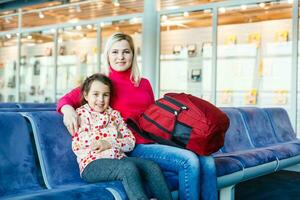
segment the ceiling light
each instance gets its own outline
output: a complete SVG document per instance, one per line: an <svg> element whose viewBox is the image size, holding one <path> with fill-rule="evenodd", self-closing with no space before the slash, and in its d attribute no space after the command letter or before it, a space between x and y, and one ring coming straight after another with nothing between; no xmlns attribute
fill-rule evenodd
<svg viewBox="0 0 300 200"><path fill-rule="evenodd" d="M77 27L76 25L76 30L78 30L78 31L82 30L82 26L78 25Z"/></svg>
<svg viewBox="0 0 300 200"><path fill-rule="evenodd" d="M117 7L121 6L120 5L120 4L119 0L112 0L113 5Z"/></svg>
<svg viewBox="0 0 300 200"><path fill-rule="evenodd" d="M76 12L81 12L81 8L80 5L77 5L76 8Z"/></svg>
<svg viewBox="0 0 300 200"><path fill-rule="evenodd" d="M188 17L189 16L189 12L185 11L183 14L184 17Z"/></svg>
<svg viewBox="0 0 300 200"><path fill-rule="evenodd" d="M261 3L260 2L259 7L264 8L265 7L265 3Z"/></svg>
<svg viewBox="0 0 300 200"><path fill-rule="evenodd" d="M5 23L9 24L11 19L11 17L6 17L4 18L5 22Z"/></svg>
<svg viewBox="0 0 300 200"><path fill-rule="evenodd" d="M45 17L43 13L41 12L39 12L38 16L40 17L38 18L42 18L41 19Z"/></svg>
<svg viewBox="0 0 300 200"><path fill-rule="evenodd" d="M293 3L293 0L288 0L288 3L291 4Z"/></svg>
<svg viewBox="0 0 300 200"><path fill-rule="evenodd" d="M92 29L94 27L92 25L88 24L87 27L88 29Z"/></svg>
<svg viewBox="0 0 300 200"><path fill-rule="evenodd" d="M163 20L161 21L165 21L169 18L165 15L162 15L161 19Z"/></svg>
<svg viewBox="0 0 300 200"><path fill-rule="evenodd" d="M204 13L211 13L211 9L206 9L205 8Z"/></svg>
<svg viewBox="0 0 300 200"><path fill-rule="evenodd" d="M220 14L221 13L225 13L226 12L226 8L222 7L220 8L219 9Z"/></svg>
<svg viewBox="0 0 300 200"><path fill-rule="evenodd" d="M75 18L70 20L69 19L69 23L78 23L79 21L79 19L77 18Z"/></svg>
<svg viewBox="0 0 300 200"><path fill-rule="evenodd" d="M6 34L6 36L9 40L11 38L11 34Z"/></svg>
<svg viewBox="0 0 300 200"><path fill-rule="evenodd" d="M246 10L247 9L247 5L241 5L241 10Z"/></svg>

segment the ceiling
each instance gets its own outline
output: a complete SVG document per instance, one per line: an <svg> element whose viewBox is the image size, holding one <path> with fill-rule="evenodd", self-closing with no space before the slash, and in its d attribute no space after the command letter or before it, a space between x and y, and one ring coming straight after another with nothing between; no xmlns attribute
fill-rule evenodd
<svg viewBox="0 0 300 200"><path fill-rule="evenodd" d="M54 1L46 0L34 0L30 6L21 6L23 14L22 23L22 27L27 28L66 23L73 21L87 20L119 15L143 13L144 0L122 0L116 1L120 4L114 4L115 0L58 0ZM287 1L280 1L276 0L265 4L255 4L244 6L233 7L219 10L219 19L218 24L222 25L226 24L249 23L258 22L267 20L284 19L291 18L292 14L292 4ZM210 10L173 14L168 16L162 16L161 23L161 31L191 28L207 26L211 26L212 22L212 15ZM105 24L101 24L102 35L105 36L117 31L123 31L130 34L139 33L142 29L142 24L141 19L132 19L112 22ZM171 9L189 6L198 5L215 2L219 2L222 0L161 0L159 6L160 10ZM96 31L94 26L85 26L75 27L62 31L60 35L66 39L71 38L96 37ZM15 9L8 9L0 13L0 31L6 31L16 29L18 25L18 16L14 14L18 11ZM33 40L45 42L52 39L44 33L33 33L29 40ZM4 0L0 0L0 7L6 3L22 3L22 1ZM63 36L63 32L74 33ZM25 39L28 36L24 35ZM41 36L43 34L46 36Z"/></svg>

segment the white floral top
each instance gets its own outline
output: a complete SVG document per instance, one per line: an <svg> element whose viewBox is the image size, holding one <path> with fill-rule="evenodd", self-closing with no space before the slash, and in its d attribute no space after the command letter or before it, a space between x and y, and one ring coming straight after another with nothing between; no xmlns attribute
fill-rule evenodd
<svg viewBox="0 0 300 200"><path fill-rule="evenodd" d="M103 113L93 111L87 103L76 110L80 118L80 123L79 131L73 134L72 139L72 149L76 155L80 170L80 175L88 164L94 160L103 158L120 159L126 156L124 152L132 151L134 147L135 143L135 138L132 133L127 127L123 119L118 111L114 110L110 107ZM101 151L102 150L93 149L91 145L93 142L94 144L102 140L105 140L111 144L112 148Z"/></svg>

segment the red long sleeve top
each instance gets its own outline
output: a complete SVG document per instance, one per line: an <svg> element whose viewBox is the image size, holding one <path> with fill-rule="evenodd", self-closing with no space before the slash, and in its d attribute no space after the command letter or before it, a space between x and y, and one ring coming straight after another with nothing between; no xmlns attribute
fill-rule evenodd
<svg viewBox="0 0 300 200"><path fill-rule="evenodd" d="M137 87L131 82L130 77L131 69L123 72L119 72L115 71L111 68L111 72L108 77L111 79L113 84L114 92L112 97L110 106L114 109L120 112L122 116L125 120L128 118L132 118L137 121L141 113L143 113L154 101L154 96L152 88L149 81L143 77L140 83ZM81 106L80 98L81 96L81 92L80 87L77 87L59 99L57 106L57 112L65 105L72 105L75 109ZM134 136L136 137L136 143L152 143L151 141L144 138L140 136L134 132Z"/></svg>

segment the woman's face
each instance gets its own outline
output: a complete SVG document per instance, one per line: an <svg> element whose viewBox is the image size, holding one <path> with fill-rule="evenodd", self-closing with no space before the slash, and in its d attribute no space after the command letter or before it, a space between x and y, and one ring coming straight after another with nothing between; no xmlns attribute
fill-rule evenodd
<svg viewBox="0 0 300 200"><path fill-rule="evenodd" d="M114 70L120 72L125 71L130 68L132 64L133 54L133 53L128 42L125 40L120 40L122 41L115 42L112 46L108 53L109 63Z"/></svg>

